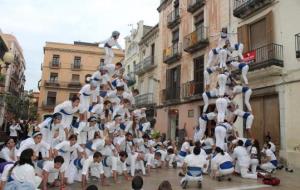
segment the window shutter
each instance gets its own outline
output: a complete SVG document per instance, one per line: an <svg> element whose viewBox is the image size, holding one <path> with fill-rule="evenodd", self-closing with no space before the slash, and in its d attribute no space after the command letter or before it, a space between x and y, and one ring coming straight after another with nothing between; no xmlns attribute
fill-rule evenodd
<svg viewBox="0 0 300 190"><path fill-rule="evenodd" d="M249 34L248 25L243 25L239 27L238 28L238 42L243 43L244 47L244 52L248 52L250 50L249 47Z"/></svg>
<svg viewBox="0 0 300 190"><path fill-rule="evenodd" d="M272 11L270 12L266 15L266 32L267 40L267 44L270 44L274 42L273 39L274 39L273 36L274 35L273 32L273 13Z"/></svg>

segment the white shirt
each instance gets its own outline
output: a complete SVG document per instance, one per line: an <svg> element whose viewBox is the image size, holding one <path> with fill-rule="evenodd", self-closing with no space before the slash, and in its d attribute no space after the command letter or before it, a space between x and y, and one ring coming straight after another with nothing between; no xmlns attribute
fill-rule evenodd
<svg viewBox="0 0 300 190"><path fill-rule="evenodd" d="M30 183L34 186L36 186L35 181L35 172L34 167L28 164L23 164L25 165L18 165L12 170L12 174L11 175L13 179L19 182L26 182Z"/></svg>
<svg viewBox="0 0 300 190"><path fill-rule="evenodd" d="M92 140L94 137L95 132L100 132L100 130L97 123L93 126L90 125L90 123L88 123L87 131L88 133L88 140Z"/></svg>
<svg viewBox="0 0 300 190"><path fill-rule="evenodd" d="M17 151L15 147L10 150L10 149L5 146L4 149L3 147L0 153L0 158L1 158L7 161L8 162L13 162L17 161L16 152L17 154L16 150Z"/></svg>
<svg viewBox="0 0 300 190"><path fill-rule="evenodd" d="M117 39L116 39L112 37L111 37L106 40L100 42L100 44L104 44L107 43L110 47L117 46L118 49L122 49L122 48L118 42Z"/></svg>
<svg viewBox="0 0 300 190"><path fill-rule="evenodd" d="M104 105L102 104L97 104L95 105L94 105L91 111L91 113L99 115L101 115L103 112Z"/></svg>
<svg viewBox="0 0 300 190"><path fill-rule="evenodd" d="M72 152L76 150L80 151L78 152L82 152L85 150L77 143L76 143L72 146L70 145L70 141L64 141L60 143L55 146L55 149L59 151L61 150L61 152Z"/></svg>
<svg viewBox="0 0 300 190"><path fill-rule="evenodd" d="M13 137L17 137L18 135L17 131L20 130L21 130L21 128L19 124L18 124L13 125L12 123L12 126L11 124L9 128L10 132L10 136Z"/></svg>
<svg viewBox="0 0 300 190"><path fill-rule="evenodd" d="M245 147L239 146L237 146L234 150L232 156L233 159L237 159L237 163L241 166L246 167L248 167L250 163L250 157Z"/></svg>
<svg viewBox="0 0 300 190"><path fill-rule="evenodd" d="M267 149L265 153L267 157L270 157L272 162L272 160L277 160L275 155L271 149Z"/></svg>
<svg viewBox="0 0 300 190"><path fill-rule="evenodd" d="M45 161L44 165L43 166L43 170L49 173L53 173L62 172L62 167L59 169L54 168L54 161Z"/></svg>
<svg viewBox="0 0 300 190"><path fill-rule="evenodd" d="M97 167L99 170L100 174L104 174L102 162L97 163L95 162L94 161L93 156L89 156L84 162L83 164L82 175L87 175L90 168L92 168Z"/></svg>
<svg viewBox="0 0 300 190"><path fill-rule="evenodd" d="M70 116L63 113L64 112L66 112L68 114L72 114L76 113L79 109L79 106L75 107L72 106L72 101L68 100L69 101L64 101L63 103L59 104L55 107L54 112L55 113L59 112L63 114L65 116ZM61 112L62 111L63 109L63 112Z"/></svg>
<svg viewBox="0 0 300 190"><path fill-rule="evenodd" d="M45 148L47 151L50 150L50 145L47 143L43 141L39 142L41 143L35 144L35 143L33 138L27 138L27 139L21 142L20 147L17 152L17 156L19 157L24 150L29 148L33 149L37 156L39 152L42 148Z"/></svg>
<svg viewBox="0 0 300 190"><path fill-rule="evenodd" d="M5 180L6 182L8 178L10 173L11 168L15 165L12 163L13 164L9 164L5 165L4 169L1 175L1 181L5 182Z"/></svg>
<svg viewBox="0 0 300 190"><path fill-rule="evenodd" d="M81 94L80 98L88 98L86 97L92 98L93 102L97 102L95 101L98 94L99 95L96 90L91 90L91 85L89 84L87 84L83 86L79 92Z"/></svg>
<svg viewBox="0 0 300 190"><path fill-rule="evenodd" d="M184 159L184 163L186 163L188 167L198 167L203 168L205 163L206 163L206 158L204 156L198 155L191 154L187 155Z"/></svg>
<svg viewBox="0 0 300 190"><path fill-rule="evenodd" d="M189 152L190 148L190 146L189 142L184 142L181 147L181 151L185 152Z"/></svg>
<svg viewBox="0 0 300 190"><path fill-rule="evenodd" d="M213 168L215 169L219 169L219 166L223 163L228 161L232 162L232 157L231 159L230 155L226 152L225 151L223 156L221 153L219 153L212 158L211 163Z"/></svg>
<svg viewBox="0 0 300 190"><path fill-rule="evenodd" d="M96 139L95 141L94 139L92 146L91 145L92 150L101 152L102 154L101 150L104 148L105 144L105 141L102 139Z"/></svg>

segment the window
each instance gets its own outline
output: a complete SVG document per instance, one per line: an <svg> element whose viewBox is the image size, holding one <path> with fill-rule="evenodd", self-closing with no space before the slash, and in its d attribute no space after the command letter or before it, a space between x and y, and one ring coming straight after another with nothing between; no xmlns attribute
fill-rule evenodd
<svg viewBox="0 0 300 190"><path fill-rule="evenodd" d="M195 90L195 94L202 94L203 92L203 85L204 85L203 83L204 79L203 75L204 67L204 56L200 56L202 57L199 57L195 59L194 60L194 74Z"/></svg>
<svg viewBox="0 0 300 190"><path fill-rule="evenodd" d="M81 57L77 56L76 57L75 55L73 68L78 69L80 69L81 61Z"/></svg>
<svg viewBox="0 0 300 190"><path fill-rule="evenodd" d="M56 95L57 93L56 92L48 91L47 98L47 100L46 105L53 106L56 104Z"/></svg>
<svg viewBox="0 0 300 190"><path fill-rule="evenodd" d="M267 37L266 28L266 19L263 19L255 23L250 25L250 43L251 49L255 49L263 46L266 45L267 41L266 42Z"/></svg>
<svg viewBox="0 0 300 190"><path fill-rule="evenodd" d="M176 99L180 97L180 79L181 71L180 73L181 68L182 67L178 66L177 67L170 69L167 70L166 77L167 78L166 82L167 94L167 98L172 99Z"/></svg>
<svg viewBox="0 0 300 190"><path fill-rule="evenodd" d="M296 58L300 58L300 33L299 33L295 35L295 40L296 54Z"/></svg>
<svg viewBox="0 0 300 190"><path fill-rule="evenodd" d="M196 29L198 29L198 28L203 26L204 22L204 14L202 11L201 13L195 16L194 19L194 24Z"/></svg>
<svg viewBox="0 0 300 190"><path fill-rule="evenodd" d="M178 42L179 40L179 29L172 32L172 43L174 44Z"/></svg>
<svg viewBox="0 0 300 190"><path fill-rule="evenodd" d="M174 4L175 2L174 6L174 10L175 18L178 17L179 17L179 1L175 1Z"/></svg>
<svg viewBox="0 0 300 190"><path fill-rule="evenodd" d="M130 72L130 65L128 65L127 68L127 72Z"/></svg>
<svg viewBox="0 0 300 190"><path fill-rule="evenodd" d="M154 42L151 46L151 56L154 57L155 53L155 46Z"/></svg>
<svg viewBox="0 0 300 190"><path fill-rule="evenodd" d="M58 73L50 73L50 81L53 82L57 82L58 80Z"/></svg>
<svg viewBox="0 0 300 190"><path fill-rule="evenodd" d="M52 66L59 66L60 58L60 56L58 55L53 55L52 62Z"/></svg>
<svg viewBox="0 0 300 190"><path fill-rule="evenodd" d="M72 82L79 82L80 80L80 75L76 74L72 74Z"/></svg>

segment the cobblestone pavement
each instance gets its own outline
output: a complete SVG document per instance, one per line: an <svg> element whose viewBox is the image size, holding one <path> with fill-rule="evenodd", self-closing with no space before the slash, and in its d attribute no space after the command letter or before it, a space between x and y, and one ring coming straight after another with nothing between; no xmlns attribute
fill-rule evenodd
<svg viewBox="0 0 300 190"><path fill-rule="evenodd" d="M252 190L252 189L263 190L275 189L282 190L300 190L300 170L293 173L288 173L283 170L276 172L275 176L280 178L281 182L280 186L274 187L263 185L260 179L258 180L250 180L242 179L234 175L231 182L225 181L220 182L213 180L208 176L204 176L202 188L204 190L245 190L243 189ZM170 169L161 169L159 170L153 170L150 176L144 177L144 185L143 190L157 190L160 183L164 180L169 180L172 185L173 190L180 190L182 189L179 184L181 178L177 175L180 170ZM131 182L123 180L121 176L121 184L114 184L110 181L111 186L107 187L101 187L98 189L105 190L131 190ZM77 190L81 189L80 182L75 184L67 187L66 190ZM198 189L196 183L190 183L187 189L194 190ZM89 184L96 183L92 181Z"/></svg>

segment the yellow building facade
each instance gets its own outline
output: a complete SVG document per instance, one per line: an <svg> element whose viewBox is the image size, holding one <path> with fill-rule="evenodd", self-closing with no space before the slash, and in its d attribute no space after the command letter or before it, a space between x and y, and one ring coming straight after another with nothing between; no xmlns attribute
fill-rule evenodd
<svg viewBox="0 0 300 190"><path fill-rule="evenodd" d="M42 71L42 75L39 85L40 92L38 106L38 112L41 120L47 115L52 113L55 106L67 100L75 94L78 93L81 88L86 82L87 77L89 77L98 69L100 65L104 63L105 53L104 48L99 48L97 44L81 42L74 42L74 44L70 44L51 42L46 42L44 49L44 59L41 67ZM124 57L122 50L114 50L115 57L114 59L114 63L121 61Z"/></svg>

